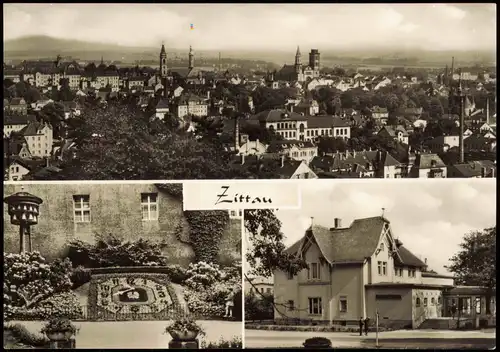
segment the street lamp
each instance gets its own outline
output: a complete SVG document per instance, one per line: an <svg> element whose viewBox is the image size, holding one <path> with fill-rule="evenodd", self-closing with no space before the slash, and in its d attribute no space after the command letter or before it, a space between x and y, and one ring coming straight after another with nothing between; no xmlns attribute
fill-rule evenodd
<svg viewBox="0 0 500 352"><path fill-rule="evenodd" d="M28 251L32 252L32 241L31 237L30 226L38 223L39 209L39 205L43 202L42 199L29 193L21 191L4 198L4 201L7 205L11 223L19 226L20 244L20 253L25 253L25 245L27 242Z"/></svg>

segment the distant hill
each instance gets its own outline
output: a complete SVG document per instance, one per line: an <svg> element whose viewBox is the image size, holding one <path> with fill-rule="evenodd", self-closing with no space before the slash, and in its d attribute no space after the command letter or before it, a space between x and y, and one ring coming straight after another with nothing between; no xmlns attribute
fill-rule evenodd
<svg viewBox="0 0 500 352"><path fill-rule="evenodd" d="M107 61L118 61L132 63L138 61L146 61L157 62L159 53L159 47L132 47L101 43L56 38L48 36L28 36L4 41L4 60L17 60L51 58L59 54L81 60L97 60L103 57ZM352 64L362 64L372 60L383 65L405 65L417 66L431 63L440 67L451 62L451 56L455 56L456 62L461 65L472 64L496 64L496 52L478 52L464 51L460 52L442 51L430 51L414 49L402 50L388 48L384 49L380 48L341 49L337 50L319 48L322 55L322 63L328 66ZM279 51L270 51L226 50L221 53L222 58L241 60L259 60L279 64L294 62L295 50L289 52ZM177 60L182 57L187 57L188 48L173 48L165 43L170 60ZM217 50L199 50L195 49L195 57L217 58L219 54Z"/></svg>
<svg viewBox="0 0 500 352"><path fill-rule="evenodd" d="M115 51L124 52L152 50L152 48L148 48L128 47L110 44L64 39L60 39L47 36L29 36L20 38L4 41L4 52L55 52L59 52L63 53L79 51Z"/></svg>

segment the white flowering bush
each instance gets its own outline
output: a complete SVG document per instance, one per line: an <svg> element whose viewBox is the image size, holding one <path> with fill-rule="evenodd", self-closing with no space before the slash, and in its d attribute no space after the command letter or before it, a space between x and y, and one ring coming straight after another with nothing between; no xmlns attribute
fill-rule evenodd
<svg viewBox="0 0 500 352"><path fill-rule="evenodd" d="M189 266L187 273L188 278L185 283L188 287L195 289L200 289L208 287L216 282L220 282L225 275L218 265L213 263L199 262L194 264L192 262Z"/></svg>
<svg viewBox="0 0 500 352"><path fill-rule="evenodd" d="M187 287L184 292L184 298L188 306L190 312L205 317L221 317L225 315L225 305L227 300L231 293L241 292L241 273L240 269L231 267L225 268L221 268L216 264L200 262L195 264L191 264L187 272L188 276L186 283Z"/></svg>
<svg viewBox="0 0 500 352"><path fill-rule="evenodd" d="M51 263L47 263L44 257L41 256L39 252L32 252L19 254L4 253L4 319L15 317L16 312L32 310L40 306L39 304L55 295L60 293L69 292L72 284L70 278L72 268L70 260L56 260Z"/></svg>
<svg viewBox="0 0 500 352"><path fill-rule="evenodd" d="M18 307L14 309L14 315L16 319L23 320L47 320L53 318L59 318L78 319L83 317L83 311L78 298L73 292L63 292L41 301L35 306L31 308Z"/></svg>

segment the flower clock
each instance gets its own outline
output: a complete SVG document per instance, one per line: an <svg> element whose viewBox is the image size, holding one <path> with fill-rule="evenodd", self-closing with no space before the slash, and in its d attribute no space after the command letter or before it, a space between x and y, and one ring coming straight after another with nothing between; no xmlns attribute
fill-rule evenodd
<svg viewBox="0 0 500 352"><path fill-rule="evenodd" d="M145 319L153 317L164 318L168 315L175 313L173 308L177 305L177 298L168 281L160 275L148 274L137 275L129 274L114 275L98 275L92 283L90 300L91 304L95 302L97 317L106 320L110 319L114 320L129 319Z"/></svg>

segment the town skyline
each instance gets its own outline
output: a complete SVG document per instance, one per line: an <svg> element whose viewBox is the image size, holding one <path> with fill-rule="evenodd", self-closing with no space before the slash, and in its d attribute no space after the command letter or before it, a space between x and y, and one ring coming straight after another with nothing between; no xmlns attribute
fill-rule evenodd
<svg viewBox="0 0 500 352"><path fill-rule="evenodd" d="M282 223L281 229L285 236L285 243L287 248L301 238L313 220L314 225L333 227L334 218L341 218L343 227L349 227L354 219L383 216L390 221L393 233L408 249L423 260L427 258L430 269L446 274L445 266L454 254L459 251L463 236L470 231L477 231L496 226L496 201L495 182L464 179L459 181L433 182L413 182L410 187L407 182L393 182L386 184L379 182L367 182L359 180L355 183L343 182L339 180L335 183L318 180L302 185L302 204L300 210L281 210L275 213ZM472 200L476 206L469 205ZM434 236L439 232L441 236Z"/></svg>
<svg viewBox="0 0 500 352"><path fill-rule="evenodd" d="M5 4L4 9L4 41L29 36L43 35L61 39L85 41L96 41L112 45L147 47L159 46L163 41L167 47L178 48L189 44L200 50L288 50L299 45L305 49L318 47L324 50L364 48L385 49L465 50L490 50L496 48L496 8L494 4L414 4L374 4L370 5L342 4L329 5L311 4L284 5L270 4L135 4L124 7L116 4ZM359 23L370 23L369 34ZM332 33L350 33L347 37ZM88 27L89 20L94 24ZM144 30L136 31L137 26Z"/></svg>

